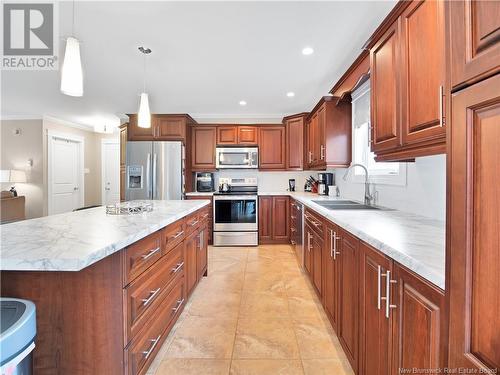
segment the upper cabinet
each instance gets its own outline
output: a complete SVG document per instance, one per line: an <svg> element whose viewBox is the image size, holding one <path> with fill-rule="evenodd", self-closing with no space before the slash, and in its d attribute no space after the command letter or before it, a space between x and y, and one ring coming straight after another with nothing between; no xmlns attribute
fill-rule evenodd
<svg viewBox="0 0 500 375"><path fill-rule="evenodd" d="M258 127L254 126L242 126L230 125L226 126L217 126L217 145L227 145L231 146L236 145L258 145Z"/></svg>
<svg viewBox="0 0 500 375"><path fill-rule="evenodd" d="M462 88L498 73L500 69L500 1L479 1L463 0L449 2L450 12L451 58L451 75L452 85L454 89Z"/></svg>
<svg viewBox="0 0 500 375"><path fill-rule="evenodd" d="M188 115L153 114L151 117L151 128L142 128L137 125L137 114L129 114L128 137L128 141L179 141L186 142L186 137L187 125L196 124L196 122Z"/></svg>
<svg viewBox="0 0 500 375"><path fill-rule="evenodd" d="M304 170L304 144L305 120L308 114L309 113L301 113L296 115L285 117L283 120L286 130L286 170Z"/></svg>
<svg viewBox="0 0 500 375"><path fill-rule="evenodd" d="M351 106L349 103L339 102L337 97L330 96L324 96L315 107L308 118L306 125L306 160L308 169L323 169L349 166L351 162Z"/></svg>
<svg viewBox="0 0 500 375"><path fill-rule="evenodd" d="M285 170L286 164L285 160L286 156L285 127L283 126L261 126L259 132L259 170Z"/></svg>
<svg viewBox="0 0 500 375"><path fill-rule="evenodd" d="M216 167L215 151L216 139L216 127L210 126L193 126L191 129L191 169L194 171L200 171L214 170Z"/></svg>
<svg viewBox="0 0 500 375"><path fill-rule="evenodd" d="M372 125L371 138L372 150L377 154L377 160L397 161L445 152L446 126L444 115L446 86L445 77L445 34L444 13L445 1L424 0L399 3L371 38L366 47L370 49L371 85L371 115Z"/></svg>

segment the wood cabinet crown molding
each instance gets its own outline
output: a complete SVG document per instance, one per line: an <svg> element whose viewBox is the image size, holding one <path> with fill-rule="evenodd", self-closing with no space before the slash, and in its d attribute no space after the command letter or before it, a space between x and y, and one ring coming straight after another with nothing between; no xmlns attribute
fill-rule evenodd
<svg viewBox="0 0 500 375"><path fill-rule="evenodd" d="M356 59L330 91L333 96L338 98L338 102L344 101L345 102L350 102L351 98L350 94L359 86L369 79L370 71L370 66L369 51L364 49Z"/></svg>

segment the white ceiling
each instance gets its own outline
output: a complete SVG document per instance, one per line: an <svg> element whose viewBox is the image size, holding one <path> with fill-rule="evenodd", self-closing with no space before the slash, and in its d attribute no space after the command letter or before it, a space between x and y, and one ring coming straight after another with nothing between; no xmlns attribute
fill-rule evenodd
<svg viewBox="0 0 500 375"><path fill-rule="evenodd" d="M80 98L65 96L59 92L59 71L2 71L2 117L29 117L47 115L86 125L93 125L113 116L137 111L138 95L142 91L143 61L137 47L143 44L153 50L147 61L147 85L152 113L188 113L197 119L246 118L279 118L284 115L310 110L322 95L326 94L360 52L364 43L394 5L394 1L281 2L129 2L102 1L98 2L77 2L75 35L82 40L82 56L84 71L84 96ZM64 2L59 5L60 37L69 36L71 28L71 2ZM301 49L306 46L313 46L315 53L310 56L302 56ZM288 91L296 92L294 98L286 97ZM248 104L244 108L237 103L244 99ZM62 57L64 45L61 41L59 50Z"/></svg>

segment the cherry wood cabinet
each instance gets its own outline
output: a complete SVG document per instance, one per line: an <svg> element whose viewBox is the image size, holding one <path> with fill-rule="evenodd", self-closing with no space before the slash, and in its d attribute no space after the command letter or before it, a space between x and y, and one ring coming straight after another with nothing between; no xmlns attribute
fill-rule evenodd
<svg viewBox="0 0 500 375"><path fill-rule="evenodd" d="M338 247L340 238L339 233L339 228L335 225L329 222L326 222L326 233L325 246L323 250L323 280L323 302L325 310L334 330L338 332L339 321L338 319L340 303L339 293L340 271L340 252Z"/></svg>
<svg viewBox="0 0 500 375"><path fill-rule="evenodd" d="M213 237L213 197L210 195L205 196L197 195L186 195L186 199L189 200L210 200L211 202L203 216L207 215L207 217L201 219L206 219L207 223L207 235L208 245L212 245Z"/></svg>
<svg viewBox="0 0 500 375"><path fill-rule="evenodd" d="M406 8L401 17L401 71L402 141L405 146L415 145L426 141L430 146L434 141L443 144L446 133L444 115L445 75L445 39L444 8L446 4L442 1L426 0L424 1L414 1Z"/></svg>
<svg viewBox="0 0 500 375"><path fill-rule="evenodd" d="M446 133L445 106L447 89L445 63L446 59L445 48L445 12L446 2L429 0L419 1L415 0L397 3L394 14L393 10L372 37L366 47L370 49L371 83L371 148L376 154L376 161L388 161L409 160L415 157L446 153Z"/></svg>
<svg viewBox="0 0 500 375"><path fill-rule="evenodd" d="M485 1L461 0L449 2L450 11L451 69L451 81L454 89L459 89L494 75L500 71L500 3L496 1Z"/></svg>
<svg viewBox="0 0 500 375"><path fill-rule="evenodd" d="M283 119L286 129L286 170L303 170L305 157L304 150L304 143L306 138L304 137L305 129L305 120L308 113L302 113L292 116L288 116Z"/></svg>
<svg viewBox="0 0 500 375"><path fill-rule="evenodd" d="M238 131L237 126L218 126L217 129L217 144L220 145L237 145L238 143Z"/></svg>
<svg viewBox="0 0 500 375"><path fill-rule="evenodd" d="M388 303L390 308L389 315L393 320L392 355L393 360L392 367L392 374L398 374L401 368L410 369L414 368L427 369L443 368L445 364L445 346L443 340L446 340L446 325L444 317L444 294L438 289L395 262L394 269L394 275L390 274L386 279L391 287L392 298Z"/></svg>
<svg viewBox="0 0 500 375"><path fill-rule="evenodd" d="M371 137L372 149L377 155L386 150L390 150L398 148L401 144L400 108L399 103L399 88L397 82L397 68L401 63L399 58L398 51L400 28L400 22L395 22L385 33L370 50L370 56L371 74L370 78L371 96L371 109L372 133Z"/></svg>
<svg viewBox="0 0 500 375"><path fill-rule="evenodd" d="M238 144L241 145L257 145L258 143L259 128L256 126L238 126Z"/></svg>
<svg viewBox="0 0 500 375"><path fill-rule="evenodd" d="M198 280L197 267L197 254L199 246L199 232L196 230L186 237L185 242L185 269L186 291L187 295L191 294Z"/></svg>
<svg viewBox="0 0 500 375"><path fill-rule="evenodd" d="M187 127L197 123L188 115L155 114L151 115L151 128L142 128L137 125L137 114L129 114L128 133L128 141L179 141L186 142Z"/></svg>
<svg viewBox="0 0 500 375"><path fill-rule="evenodd" d="M314 232L310 224L306 222L304 226L304 268L310 279L312 279L313 271L313 258L312 245L312 241L314 234Z"/></svg>
<svg viewBox="0 0 500 375"><path fill-rule="evenodd" d="M312 281L318 295L322 297L323 289L322 285L323 281L323 251L324 241L322 237L315 232L314 231L310 243L310 247L312 254L312 263L311 261L312 269Z"/></svg>
<svg viewBox="0 0 500 375"><path fill-rule="evenodd" d="M197 255L197 280L200 281L203 276L207 274L208 256L208 227L206 218L204 224L200 228L197 237L198 244Z"/></svg>
<svg viewBox="0 0 500 375"><path fill-rule="evenodd" d="M288 196L260 196L258 208L259 214L259 243L288 243L290 237L289 198Z"/></svg>
<svg viewBox="0 0 500 375"><path fill-rule="evenodd" d="M448 366L453 368L462 367L485 371L488 368L500 368L500 322L499 318L500 304L499 294L500 286L499 270L500 266L500 241L498 224L500 220L500 190L498 186L498 174L500 170L500 153L499 149L500 129L500 73L452 95L452 120L449 156L450 160L449 169L449 226L447 246L447 267L449 271L446 286L448 294L449 316L449 343Z"/></svg>
<svg viewBox="0 0 500 375"><path fill-rule="evenodd" d="M359 279L360 293L359 330L360 334L359 351L359 374L364 375L389 375L391 368L391 352L392 322L386 313L386 309L387 303L391 301L386 299L387 294L386 279L388 270L390 275L393 271L393 261L378 251L361 242L360 247L360 266Z"/></svg>
<svg viewBox="0 0 500 375"><path fill-rule="evenodd" d="M225 145L233 146L236 145L258 145L258 136L259 130L258 126L252 126L222 125L218 125L217 128L217 144L222 146Z"/></svg>
<svg viewBox="0 0 500 375"><path fill-rule="evenodd" d="M216 157L215 153L216 141L216 134L217 130L215 127L207 126L193 126L191 129L191 171L204 171L215 170L216 166Z"/></svg>
<svg viewBox="0 0 500 375"><path fill-rule="evenodd" d="M358 318L359 302L359 284L358 266L359 240L341 229L339 242L340 276L340 281L339 285L341 302L339 316L339 327L338 334L340 342L351 365L354 371L357 372L358 356L358 348L359 322Z"/></svg>
<svg viewBox="0 0 500 375"><path fill-rule="evenodd" d="M323 169L349 166L351 162L351 104L342 102L338 103L338 99L330 96L325 96L319 102L310 114L306 124L307 145L306 154L307 167L310 169Z"/></svg>
<svg viewBox="0 0 500 375"><path fill-rule="evenodd" d="M286 149L285 126L261 126L259 132L259 170L285 170L286 166Z"/></svg>

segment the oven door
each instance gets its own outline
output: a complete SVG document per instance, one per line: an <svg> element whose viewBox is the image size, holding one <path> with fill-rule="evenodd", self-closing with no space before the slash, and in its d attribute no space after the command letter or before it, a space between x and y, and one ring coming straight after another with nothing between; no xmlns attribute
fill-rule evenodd
<svg viewBox="0 0 500 375"><path fill-rule="evenodd" d="M258 149L254 147L247 148L239 147L232 148L216 148L216 169L237 169L258 168Z"/></svg>
<svg viewBox="0 0 500 375"><path fill-rule="evenodd" d="M243 195L239 196L235 195L230 195L226 196L214 196L214 215L213 219L214 227L214 231L258 231L258 209L257 205L258 200L257 196L247 196Z"/></svg>

